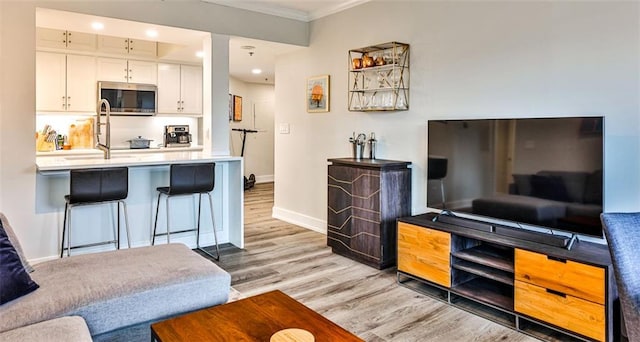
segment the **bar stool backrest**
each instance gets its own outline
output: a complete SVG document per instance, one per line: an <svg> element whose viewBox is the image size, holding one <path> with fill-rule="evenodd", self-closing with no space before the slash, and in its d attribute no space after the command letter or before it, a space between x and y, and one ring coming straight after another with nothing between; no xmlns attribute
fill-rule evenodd
<svg viewBox="0 0 640 342"><path fill-rule="evenodd" d="M71 170L70 175L70 186L69 203L88 203L95 202L112 201L125 199L128 195L128 167L118 167L116 168L103 168L87 169Z"/></svg>
<svg viewBox="0 0 640 342"><path fill-rule="evenodd" d="M215 183L215 163L192 163L190 164L172 164L170 168L170 188L168 193L171 195L197 193L205 193L213 190Z"/></svg>
<svg viewBox="0 0 640 342"><path fill-rule="evenodd" d="M447 168L448 160L445 158L440 158L428 157L428 180L437 179L441 179L447 176Z"/></svg>

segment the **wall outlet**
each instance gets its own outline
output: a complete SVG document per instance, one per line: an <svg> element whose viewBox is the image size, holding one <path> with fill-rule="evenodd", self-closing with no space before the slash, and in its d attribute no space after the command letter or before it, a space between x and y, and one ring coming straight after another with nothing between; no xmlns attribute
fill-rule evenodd
<svg viewBox="0 0 640 342"><path fill-rule="evenodd" d="M290 132L290 125L287 123L280 123L279 126L279 133L282 134L289 134Z"/></svg>

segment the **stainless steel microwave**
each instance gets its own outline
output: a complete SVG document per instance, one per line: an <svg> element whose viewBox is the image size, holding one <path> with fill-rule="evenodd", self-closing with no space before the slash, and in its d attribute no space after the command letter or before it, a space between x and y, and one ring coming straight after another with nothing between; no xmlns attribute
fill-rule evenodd
<svg viewBox="0 0 640 342"><path fill-rule="evenodd" d="M157 86L149 84L141 84L114 82L98 81L98 99L105 99L109 102L111 115L124 115L147 116L155 115L157 106ZM101 114L105 114L103 106Z"/></svg>

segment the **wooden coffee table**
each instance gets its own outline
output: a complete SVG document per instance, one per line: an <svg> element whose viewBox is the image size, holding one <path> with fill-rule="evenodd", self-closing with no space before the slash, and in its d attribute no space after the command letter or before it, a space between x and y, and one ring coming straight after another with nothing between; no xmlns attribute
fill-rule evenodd
<svg viewBox="0 0 640 342"><path fill-rule="evenodd" d="M364 341L280 291L274 291L225 304L201 310L157 323L151 325L152 340L160 342L187 341L261 341L268 342L273 334L284 329L296 328L305 330L313 334L316 342L329 341Z"/></svg>

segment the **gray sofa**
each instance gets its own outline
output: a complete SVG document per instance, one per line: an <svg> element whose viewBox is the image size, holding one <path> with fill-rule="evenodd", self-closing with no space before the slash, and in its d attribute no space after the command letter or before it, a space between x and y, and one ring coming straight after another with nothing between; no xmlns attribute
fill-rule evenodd
<svg viewBox="0 0 640 342"><path fill-rule="evenodd" d="M87 330L94 341L150 341L150 323L199 309L227 302L230 286L230 275L210 261L197 254L182 244L169 244L74 256L35 264L30 276L40 287L35 291L0 306L0 341L44 340L30 336L44 336L55 331L72 335L78 338L73 340L83 341ZM55 340L71 340L62 338Z"/></svg>
<svg viewBox="0 0 640 342"><path fill-rule="evenodd" d="M592 172L548 171L541 171L534 174L513 174L514 182L510 185L509 194L500 194L493 196L477 198L472 201L472 210L474 214L501 218L514 221L559 228L570 228L572 218L587 218L599 224L599 216L602 211L602 170ZM594 232L584 231L587 234L600 232L601 228L595 228Z"/></svg>

